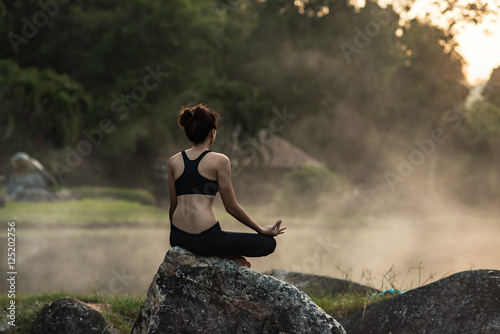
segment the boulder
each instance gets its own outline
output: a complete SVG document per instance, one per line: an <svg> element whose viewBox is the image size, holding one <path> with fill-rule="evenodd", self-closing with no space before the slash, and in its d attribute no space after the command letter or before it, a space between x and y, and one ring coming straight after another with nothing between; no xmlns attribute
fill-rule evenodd
<svg viewBox="0 0 500 334"><path fill-rule="evenodd" d="M414 289L386 300L372 304L363 309L352 312L344 318L339 320L349 334L420 334L456 334L460 333L475 334L495 334L500 333L500 271L492 270L477 270L457 273L428 285Z"/></svg>
<svg viewBox="0 0 500 334"><path fill-rule="evenodd" d="M316 296L331 296L333 297L339 294L347 293L364 294L379 292L378 290L351 281L323 276L283 270L272 270L264 273L291 284L308 294Z"/></svg>
<svg viewBox="0 0 500 334"><path fill-rule="evenodd" d="M52 201L55 199L48 189L49 184L55 185L59 183L54 176L38 161L24 152L18 152L11 157L11 162L13 173L10 175L6 190L7 200L12 201L35 201L39 202L48 201Z"/></svg>
<svg viewBox="0 0 500 334"><path fill-rule="evenodd" d="M55 201L53 194L49 191L45 189L38 189L32 188L30 189L26 189L22 191L18 192L13 196L9 198L12 201L17 201L38 202L51 202Z"/></svg>
<svg viewBox="0 0 500 334"><path fill-rule="evenodd" d="M45 306L37 317L32 326L31 334L79 334L83 333L88 334L119 334L119 332L111 328L111 326L103 317L99 312L88 306L78 301L68 297L57 299L50 304Z"/></svg>
<svg viewBox="0 0 500 334"><path fill-rule="evenodd" d="M187 333L212 333L225 334L254 333L258 334L285 333L289 334L326 333L346 334L341 325L315 304L309 297L294 286L270 276L259 273L245 267L241 267L226 259L215 257L200 257L177 246L168 251L154 278L148 291L146 300L132 330L132 334Z"/></svg>

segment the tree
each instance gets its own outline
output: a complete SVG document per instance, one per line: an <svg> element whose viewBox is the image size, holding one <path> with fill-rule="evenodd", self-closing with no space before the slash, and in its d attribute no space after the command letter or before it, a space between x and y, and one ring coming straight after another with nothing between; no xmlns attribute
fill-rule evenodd
<svg viewBox="0 0 500 334"><path fill-rule="evenodd" d="M90 98L80 86L65 75L59 75L49 70L39 70L35 68L21 68L14 62L10 60L1 60L0 65L0 101L3 110L0 114L0 129L2 146L6 148L3 154L11 154L19 150L35 151L49 147L59 148L74 142L80 133L84 115L89 110L91 105Z"/></svg>

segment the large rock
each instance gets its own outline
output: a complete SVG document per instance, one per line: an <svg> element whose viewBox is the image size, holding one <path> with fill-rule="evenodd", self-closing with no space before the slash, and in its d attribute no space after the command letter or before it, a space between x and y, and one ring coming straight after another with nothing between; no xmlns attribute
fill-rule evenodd
<svg viewBox="0 0 500 334"><path fill-rule="evenodd" d="M50 304L45 306L37 317L32 326L31 334L119 334L119 332L111 328L111 326L103 317L99 312L80 302L68 297L57 299Z"/></svg>
<svg viewBox="0 0 500 334"><path fill-rule="evenodd" d="M199 333L236 334L243 333L270 334L280 333L287 334L328 333L345 334L343 328L312 301L309 297L292 285L267 275L260 274L248 268L240 267L228 260L216 257L199 257L179 247L174 247L168 251L149 289L146 299L131 334L190 333Z"/></svg>
<svg viewBox="0 0 500 334"><path fill-rule="evenodd" d="M425 334L500 334L500 271L492 270L477 270L457 273L433 283L377 303L368 306L364 309L358 310L339 320L349 334Z"/></svg>
<svg viewBox="0 0 500 334"><path fill-rule="evenodd" d="M333 297L339 294L347 293L364 294L378 292L380 291L351 281L323 276L283 270L272 270L264 273L291 284L310 295L321 296L329 296Z"/></svg>
<svg viewBox="0 0 500 334"><path fill-rule="evenodd" d="M55 201L53 194L49 191L45 189L36 189L26 189L22 191L18 192L13 196L8 198L10 199L8 200L15 201L38 202L51 202Z"/></svg>

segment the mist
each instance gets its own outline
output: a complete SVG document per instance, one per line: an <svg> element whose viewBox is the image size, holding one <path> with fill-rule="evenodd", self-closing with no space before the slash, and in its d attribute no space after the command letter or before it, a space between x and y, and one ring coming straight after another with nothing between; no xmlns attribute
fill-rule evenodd
<svg viewBox="0 0 500 334"><path fill-rule="evenodd" d="M214 10L212 2L172 6L157 2L130 1L117 14L97 1L67 5L27 43L19 44L19 50L0 49L2 73L0 99L5 107L0 114L0 175L11 175L10 157L21 150L31 155L64 180L55 188L112 187L154 192L156 185L153 175L156 158L167 158L190 146L176 122L180 107L203 102L221 114L214 150L228 155L233 162L235 191L242 207L264 227L281 218L288 229L277 238L278 248L269 257L250 259L254 271L281 269L347 279L378 288L396 287L405 290L463 270L500 267L497 239L500 234L500 214L496 200L500 194L499 162L500 70L494 71L484 87L471 87L464 76L464 62L453 41L455 23L468 24L471 17L463 8L453 12L449 27L437 27L431 22L402 19L410 10L368 2L361 9L344 2L315 3L296 1L275 4L271 1L238 2L241 6ZM0 210L0 222L16 221L17 294L56 291L111 294L144 294L170 246L168 209L156 208L163 216L153 223L133 224L115 212L116 221L101 225L37 224L37 211L25 221L9 211L9 204ZM269 137L280 137L309 158L332 180L300 180L292 193L286 185L286 176L304 167L301 155L279 157L290 165L266 165L265 152L271 152L263 132ZM22 7L5 4L0 16L10 18L4 32L23 32L22 19L42 10L34 3ZM226 213L219 197L214 210L224 230L250 232ZM85 146L90 147L73 166L68 163L68 155ZM0 232L0 249L7 250L6 228ZM69 37L59 35L68 29L68 22L76 22ZM359 46L369 26L378 28ZM83 5L98 13L90 21ZM57 203L45 203L48 210L57 210ZM7 257L0 257L1 268L7 268ZM114 38L102 38L103 29ZM7 282L1 282L0 289L7 291ZM186 27L186 21L199 23Z"/></svg>
<svg viewBox="0 0 500 334"><path fill-rule="evenodd" d="M335 205L334 198L322 198L321 202L332 204L314 214L305 215L301 212L278 212L271 204L267 206L263 225L272 223L274 219L282 218L288 228L285 234L277 238L278 244L276 252L266 258L250 258L252 269L261 272L273 269L281 269L347 279L378 288L396 287L404 290L413 288L459 271L483 268L497 268L500 264L498 253L498 237L500 230L497 211L490 208L468 208L426 192L421 192L408 187L392 192L386 187L372 191L351 191L351 198L346 197ZM168 240L169 230L166 210L164 221L152 226L98 228L75 228L59 226L50 228L23 228L23 223L18 220L17 247L18 293L33 293L47 291L64 291L70 293L145 294L152 278L170 246ZM215 210L224 230L250 232L247 228L225 215L219 202ZM257 206L250 206L248 213L263 217ZM1 238L0 247L6 250L6 240ZM2 289L6 289L6 283L2 281Z"/></svg>

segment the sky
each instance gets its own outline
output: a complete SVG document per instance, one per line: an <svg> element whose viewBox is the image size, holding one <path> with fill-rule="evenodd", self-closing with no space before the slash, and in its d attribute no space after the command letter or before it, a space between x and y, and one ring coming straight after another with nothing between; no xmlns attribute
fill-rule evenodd
<svg viewBox="0 0 500 334"><path fill-rule="evenodd" d="M464 67L464 71L467 79L472 86L476 86L481 85L488 80L493 69L500 66L500 11L495 23L491 18L479 25L470 24L463 27L455 37L459 45L458 51L464 58L467 63ZM411 6L410 17L418 17L435 7L436 0L415 0ZM398 2L401 0L377 0L383 7L389 4ZM498 7L499 0L486 0L491 9ZM365 0L350 0L350 2L357 6L364 6ZM462 2L469 2L472 0L458 0ZM487 29L491 34L485 34ZM409 2L404 0L400 2ZM441 23L435 22L439 25Z"/></svg>
<svg viewBox="0 0 500 334"><path fill-rule="evenodd" d="M477 84L482 80L488 80L493 69L500 66L500 18L497 23L491 23L478 26L467 26L456 38L459 44L459 51L468 63L465 68L466 75L470 84ZM484 31L485 27L493 33L487 36Z"/></svg>
<svg viewBox="0 0 500 334"><path fill-rule="evenodd" d="M463 67L466 77L471 85L479 85L488 80L493 69L500 66L500 10L497 18L487 18L480 25L469 24L462 26L455 37L459 45L458 49L459 53L463 56L467 64ZM419 16L433 8L437 8L433 5L436 1L434 0L416 0L412 6L411 16ZM496 0L486 0L490 8L497 8ZM459 1L463 3L469 3L470 0ZM441 22L436 22L438 26ZM439 18L439 15L434 16Z"/></svg>

